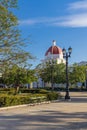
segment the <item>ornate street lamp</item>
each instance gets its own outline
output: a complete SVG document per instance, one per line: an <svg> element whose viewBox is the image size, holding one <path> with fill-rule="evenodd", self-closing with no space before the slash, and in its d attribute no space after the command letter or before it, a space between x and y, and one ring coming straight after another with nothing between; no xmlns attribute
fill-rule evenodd
<svg viewBox="0 0 87 130"><path fill-rule="evenodd" d="M66 91L65 100L70 100L69 91L69 84L68 71L68 59L71 55L72 51L72 49L73 48L69 47L67 53L65 48L63 48L62 53L63 51L63 56L66 60Z"/></svg>

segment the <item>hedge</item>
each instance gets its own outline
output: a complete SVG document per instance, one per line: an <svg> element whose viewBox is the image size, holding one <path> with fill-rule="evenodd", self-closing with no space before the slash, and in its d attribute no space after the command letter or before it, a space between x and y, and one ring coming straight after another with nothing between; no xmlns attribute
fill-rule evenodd
<svg viewBox="0 0 87 130"><path fill-rule="evenodd" d="M15 95L1 94L0 97L0 107L11 106L18 105L27 104L40 102L52 100L58 100L56 99L60 98L60 94L59 94L56 92L49 92L45 94L24 94L26 95L22 94Z"/></svg>

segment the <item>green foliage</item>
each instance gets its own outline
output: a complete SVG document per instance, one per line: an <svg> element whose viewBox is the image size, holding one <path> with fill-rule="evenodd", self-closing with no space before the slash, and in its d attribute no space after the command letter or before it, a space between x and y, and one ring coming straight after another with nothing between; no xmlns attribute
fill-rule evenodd
<svg viewBox="0 0 87 130"><path fill-rule="evenodd" d="M23 39L22 40L20 31L18 28L18 20L17 18L12 11L17 5L17 0L0 0L0 60L0 69L3 75L3 83L7 84L8 85L13 84L13 83L18 86L21 84L27 83L27 82L29 83L36 80L36 78L34 75L34 71L32 70L27 70L26 72L26 68L28 68L29 63L29 59L31 59L33 58L29 52L25 50L29 50L28 49L29 42L25 39ZM30 97L28 96L24 96L12 95L10 94L14 94L14 91L8 91L8 94L10 95L1 95L0 98L1 106L5 106L21 104L28 103L30 102ZM28 67L23 67L26 65ZM39 98L38 100L40 100Z"/></svg>
<svg viewBox="0 0 87 130"><path fill-rule="evenodd" d="M16 105L27 104L36 102L45 101L46 100L46 96L45 95L37 94L39 95L34 95L33 97L30 95L31 96L27 95L13 95L15 96L11 95L0 95L0 106L11 106Z"/></svg>
<svg viewBox="0 0 87 130"><path fill-rule="evenodd" d="M39 67L41 68L37 70L40 70L38 72L40 76L44 82L51 82L53 78L53 83L65 83L65 65L63 64L55 64L57 63L50 65L48 62L44 68L42 67L43 68Z"/></svg>
<svg viewBox="0 0 87 130"><path fill-rule="evenodd" d="M7 90L9 91L5 94L0 94L0 106L2 107L7 106L11 106L25 104L35 103L51 100L56 100L62 96L57 92L51 92L50 90L50 92L46 90L40 89L39 88L36 92L35 90L30 91L26 91L26 93L22 93L22 91L22 89L20 94L18 94L14 95L14 92L12 88L11 90Z"/></svg>
<svg viewBox="0 0 87 130"><path fill-rule="evenodd" d="M54 79L55 83L65 83L66 81L65 68L65 64L61 63L62 64L57 64L55 70L56 74L54 78L55 80Z"/></svg>
<svg viewBox="0 0 87 130"><path fill-rule="evenodd" d="M26 89L22 88L20 91L23 93L30 93L34 94L37 93L44 94L48 93L48 91L44 89Z"/></svg>
<svg viewBox="0 0 87 130"><path fill-rule="evenodd" d="M20 67L16 65L12 66L11 66L9 70L8 68L4 71L3 72L3 78L2 76L3 83L8 85L8 86L12 84L14 86L19 86L19 87L23 85L24 84L30 83L34 81L36 81L36 79L37 79L35 75L35 71L34 70L30 70L29 68L29 70L25 68Z"/></svg>
<svg viewBox="0 0 87 130"><path fill-rule="evenodd" d="M13 8L17 7L17 1L19 0L0 0L0 4L6 7L7 8Z"/></svg>
<svg viewBox="0 0 87 130"><path fill-rule="evenodd" d="M3 70L4 72L6 68L7 70L7 66L10 70L10 66L14 64L19 65L17 66L22 66L29 65L29 64L28 60L33 58L29 52L27 51L26 50L26 46L28 49L29 41L26 39L22 39L20 31L18 28L18 20L17 18L12 11L12 7L14 9L17 5L17 0L0 0L0 60L1 58L0 63L0 69L2 72L3 74Z"/></svg>
<svg viewBox="0 0 87 130"><path fill-rule="evenodd" d="M50 92L44 89L39 89L39 93L42 94L46 94Z"/></svg>
<svg viewBox="0 0 87 130"><path fill-rule="evenodd" d="M59 93L58 95L58 92L51 92L47 93L47 100L56 100L61 97Z"/></svg>
<svg viewBox="0 0 87 130"><path fill-rule="evenodd" d="M76 65L74 65L70 68L69 69L69 79L72 84L76 84L78 82L85 82L86 76L86 70L87 66L82 66L84 65L80 66L79 66L75 64Z"/></svg>

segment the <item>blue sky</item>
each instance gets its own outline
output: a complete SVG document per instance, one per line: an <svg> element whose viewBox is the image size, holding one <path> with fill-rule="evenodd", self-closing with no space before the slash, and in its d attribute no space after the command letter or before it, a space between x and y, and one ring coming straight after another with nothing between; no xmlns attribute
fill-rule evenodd
<svg viewBox="0 0 87 130"><path fill-rule="evenodd" d="M83 61L87 61L87 0L18 0L18 7L19 7L16 11L15 9L15 13L19 20L19 27L21 31L22 35L22 37L29 37L30 41L29 48L27 48L31 54L32 54L38 58L33 62L33 67L40 63L40 60L44 59L44 56L47 49L52 45L52 41L55 40L56 40L58 46L62 48L65 47L67 50L70 45L73 49L71 57L69 60L70 63L73 63Z"/></svg>

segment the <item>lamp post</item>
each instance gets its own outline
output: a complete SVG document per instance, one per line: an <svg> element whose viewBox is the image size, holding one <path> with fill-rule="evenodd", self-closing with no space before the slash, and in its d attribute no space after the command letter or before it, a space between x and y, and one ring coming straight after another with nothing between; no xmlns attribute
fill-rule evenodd
<svg viewBox="0 0 87 130"><path fill-rule="evenodd" d="M73 48L69 47L67 53L65 48L61 51L63 52L63 56L66 60L66 91L65 100L70 100L69 91L69 84L68 71L68 59L71 55L72 49Z"/></svg>
<svg viewBox="0 0 87 130"><path fill-rule="evenodd" d="M87 68L86 70L86 90L87 88Z"/></svg>

